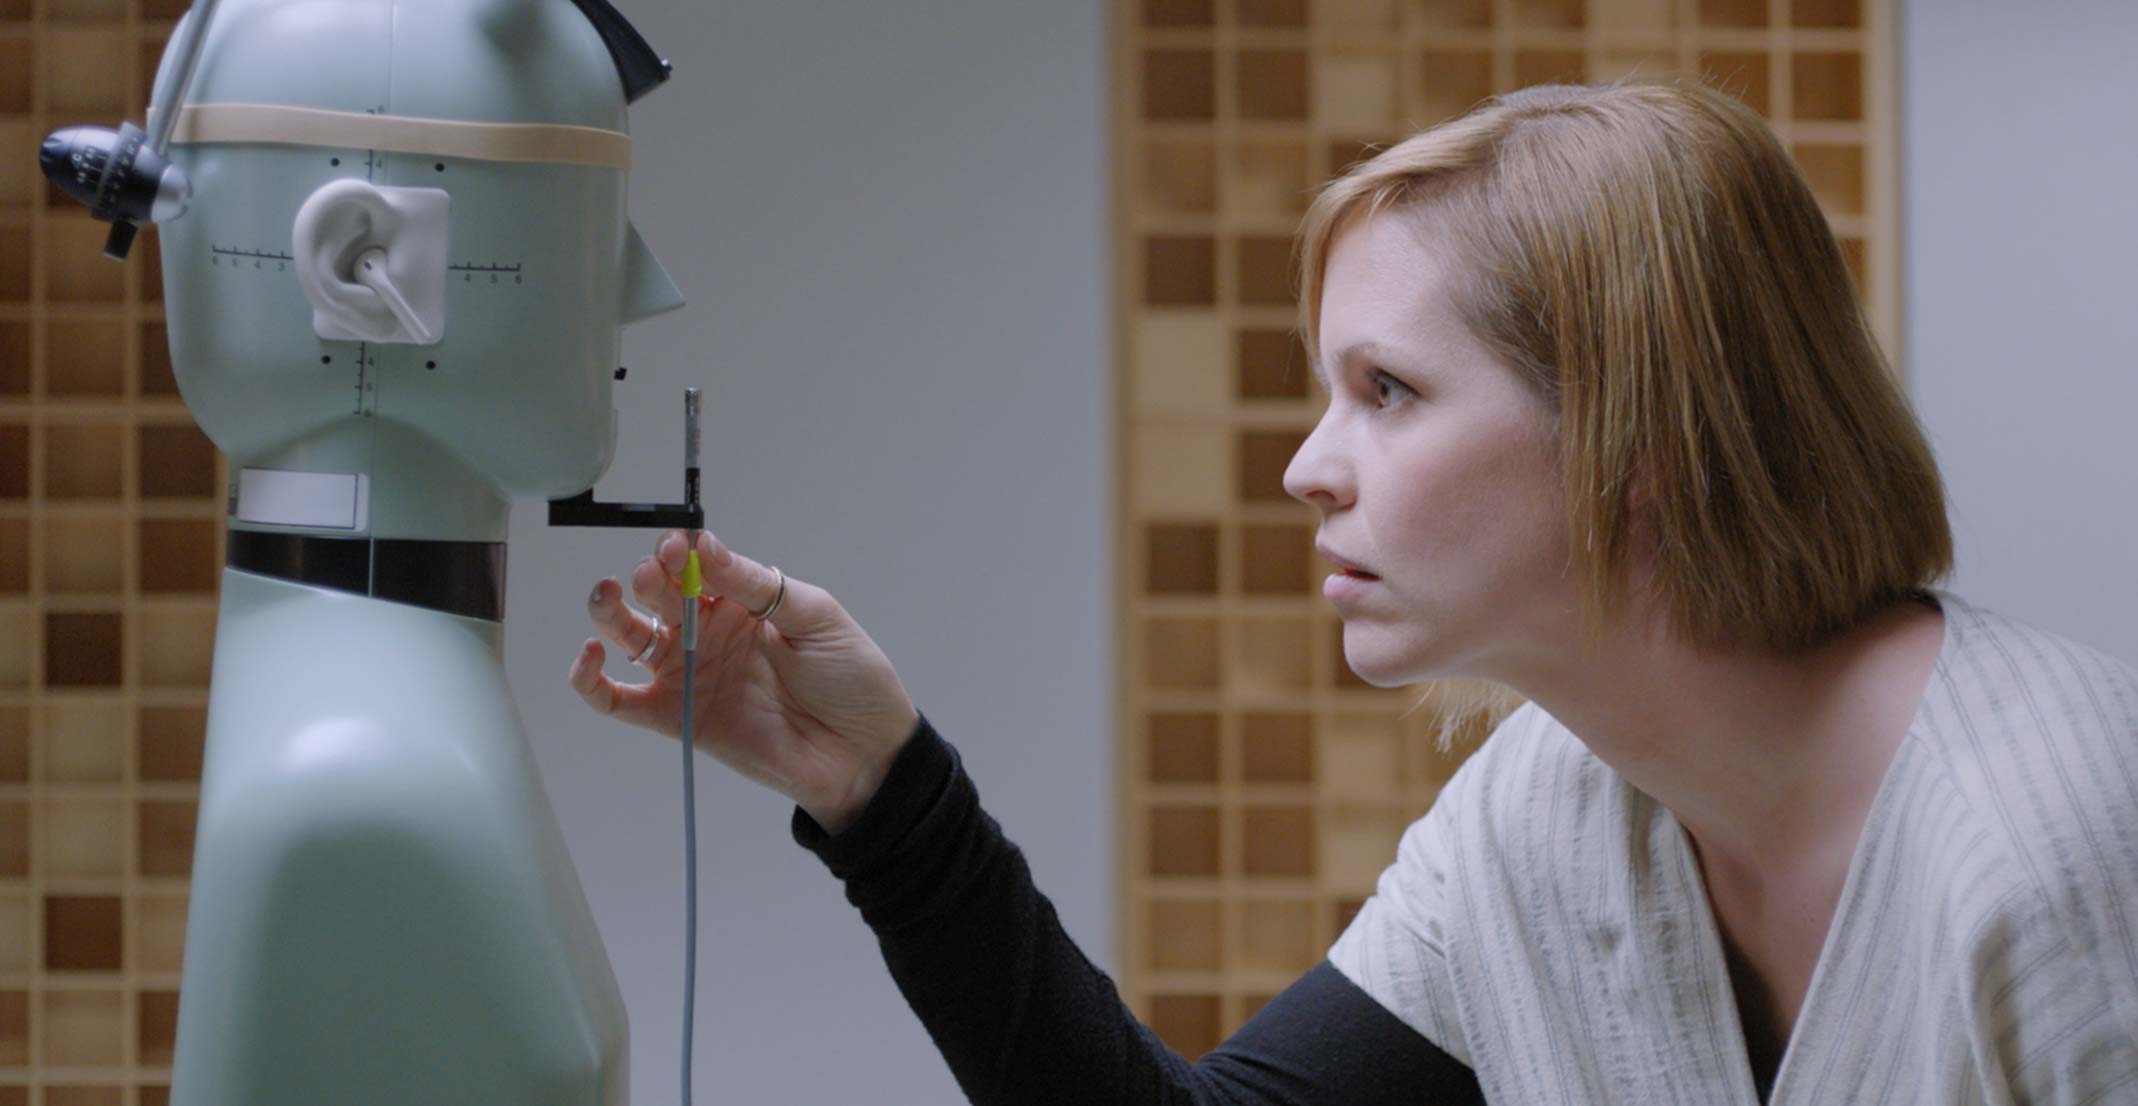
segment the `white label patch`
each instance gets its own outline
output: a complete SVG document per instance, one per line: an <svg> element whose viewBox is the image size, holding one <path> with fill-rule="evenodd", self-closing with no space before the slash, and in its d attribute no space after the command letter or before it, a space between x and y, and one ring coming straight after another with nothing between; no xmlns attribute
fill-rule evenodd
<svg viewBox="0 0 2138 1106"><path fill-rule="evenodd" d="M368 475L344 474L244 468L239 475L236 520L251 523L360 531L368 527Z"/></svg>

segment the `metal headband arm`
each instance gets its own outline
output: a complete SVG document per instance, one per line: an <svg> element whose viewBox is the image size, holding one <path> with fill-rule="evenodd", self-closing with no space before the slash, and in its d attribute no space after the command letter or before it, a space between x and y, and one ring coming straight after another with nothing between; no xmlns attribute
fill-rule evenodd
<svg viewBox="0 0 2138 1106"><path fill-rule="evenodd" d="M606 0L571 0L594 26L611 56L621 81L627 103L634 102L669 79L672 74L672 65L658 55L637 30Z"/></svg>

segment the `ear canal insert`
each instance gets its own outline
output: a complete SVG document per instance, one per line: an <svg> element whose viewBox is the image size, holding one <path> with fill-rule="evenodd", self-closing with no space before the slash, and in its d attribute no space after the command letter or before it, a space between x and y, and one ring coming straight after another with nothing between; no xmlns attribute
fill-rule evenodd
<svg viewBox="0 0 2138 1106"><path fill-rule="evenodd" d="M434 341L433 335L387 275L386 252L383 248L373 247L360 254L354 264L353 279L380 295L417 344L427 345Z"/></svg>

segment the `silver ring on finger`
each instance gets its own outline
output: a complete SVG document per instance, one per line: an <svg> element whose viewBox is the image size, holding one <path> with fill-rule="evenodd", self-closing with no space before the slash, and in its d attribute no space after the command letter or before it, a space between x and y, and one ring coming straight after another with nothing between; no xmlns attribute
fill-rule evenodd
<svg viewBox="0 0 2138 1106"><path fill-rule="evenodd" d="M776 566L771 566L778 578L777 594L763 613L750 612L752 618L760 622L767 620L772 617L779 608L784 599L785 581L783 572Z"/></svg>
<svg viewBox="0 0 2138 1106"><path fill-rule="evenodd" d="M632 664L651 669L652 665L646 664L648 659L661 639L661 634L664 627L664 623L659 616L655 614L653 628L646 644L631 660Z"/></svg>

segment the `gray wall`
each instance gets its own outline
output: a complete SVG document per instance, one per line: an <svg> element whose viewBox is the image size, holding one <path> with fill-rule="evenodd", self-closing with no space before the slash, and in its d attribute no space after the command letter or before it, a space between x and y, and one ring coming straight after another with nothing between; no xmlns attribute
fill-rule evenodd
<svg viewBox="0 0 2138 1106"><path fill-rule="evenodd" d="M2138 5L2126 0L2078 0L2051 6L2004 0L1914 0L1902 4L1905 343L1912 388L1949 485L1960 561L1954 589L1974 601L2138 662L2138 269L2138 72L2128 61L2138 37Z"/></svg>
<svg viewBox="0 0 2138 1106"><path fill-rule="evenodd" d="M962 751L990 810L1025 851L1074 938L1102 964L1111 964L1111 465L1104 5L986 0L928 4L627 1L621 7L677 69L673 81L635 106L634 217L692 305L627 331L619 458L596 492L605 501L679 498L682 388L706 389L705 490L710 529L737 549L832 590L885 649L920 706ZM695 1091L720 1104L962 1102L939 1055L893 985L870 935L826 871L788 838L789 804L700 756L697 776L701 918ZM534 503L515 511L507 628L508 672L631 1013L634 1100L676 1100L682 931L680 762L674 742L597 720L563 682L586 629L583 597L601 575L626 576L653 533L550 531Z"/></svg>

